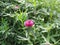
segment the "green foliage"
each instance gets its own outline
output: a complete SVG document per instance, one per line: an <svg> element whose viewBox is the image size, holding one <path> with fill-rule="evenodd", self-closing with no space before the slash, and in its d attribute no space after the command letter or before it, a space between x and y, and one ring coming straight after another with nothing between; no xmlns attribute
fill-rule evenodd
<svg viewBox="0 0 60 45"><path fill-rule="evenodd" d="M60 45L60 0L0 0L0 45ZM25 21L27 20L30 19L34 20L34 22L35 22L33 27L25 27L24 24ZM14 8L17 6L18 6L18 9Z"/></svg>

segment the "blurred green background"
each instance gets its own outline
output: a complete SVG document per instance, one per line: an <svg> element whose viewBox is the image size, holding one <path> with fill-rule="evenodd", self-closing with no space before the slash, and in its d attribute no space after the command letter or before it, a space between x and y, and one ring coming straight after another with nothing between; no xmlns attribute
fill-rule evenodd
<svg viewBox="0 0 60 45"><path fill-rule="evenodd" d="M0 0L0 45L60 45L60 0ZM27 20L30 19L34 20L34 24L35 23L33 27L27 28L24 26L24 22Z"/></svg>

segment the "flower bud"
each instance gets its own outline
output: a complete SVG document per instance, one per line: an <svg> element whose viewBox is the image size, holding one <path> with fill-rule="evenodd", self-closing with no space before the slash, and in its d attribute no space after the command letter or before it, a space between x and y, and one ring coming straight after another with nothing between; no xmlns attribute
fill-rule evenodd
<svg viewBox="0 0 60 45"><path fill-rule="evenodd" d="M32 20L26 20L24 23L25 26L28 27L32 27L34 25L34 21Z"/></svg>

